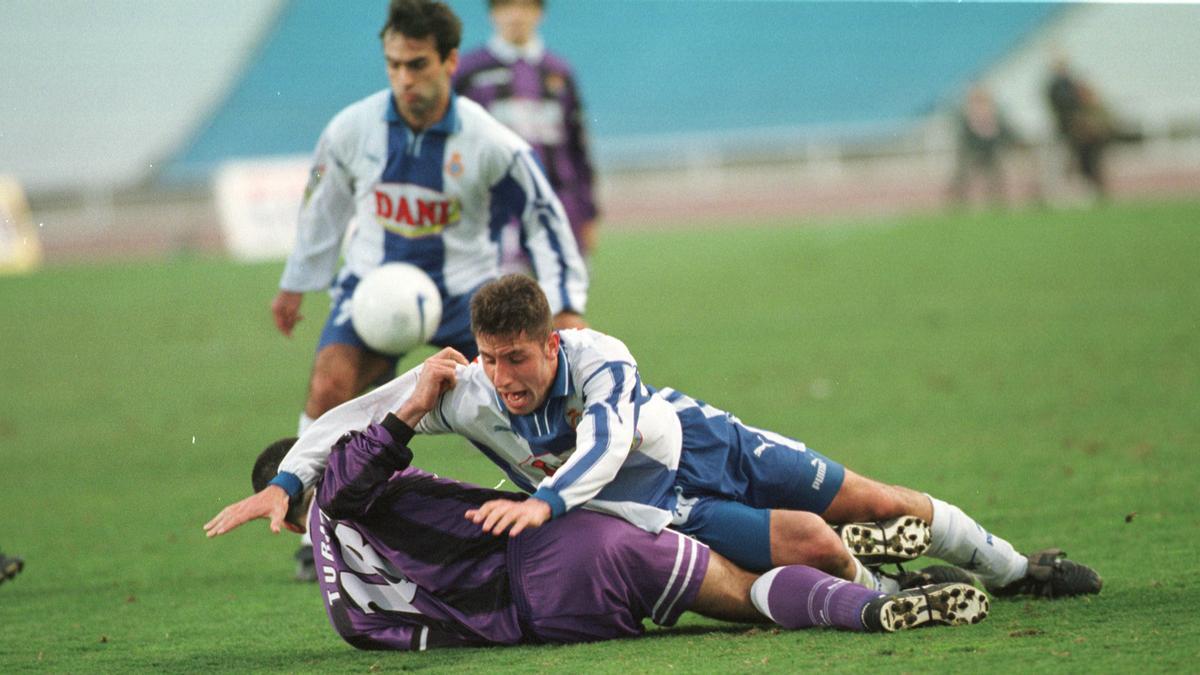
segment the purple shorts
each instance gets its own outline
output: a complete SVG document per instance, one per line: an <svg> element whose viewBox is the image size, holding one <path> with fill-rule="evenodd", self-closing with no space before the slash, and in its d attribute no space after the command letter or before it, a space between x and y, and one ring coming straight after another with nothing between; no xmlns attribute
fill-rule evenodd
<svg viewBox="0 0 1200 675"><path fill-rule="evenodd" d="M640 635L643 631L642 619L649 618L659 625L670 627L695 600L708 567L709 547L688 536L668 529L653 535L617 518L581 509L512 538L507 550L514 599L526 636L540 642L579 642Z"/></svg>

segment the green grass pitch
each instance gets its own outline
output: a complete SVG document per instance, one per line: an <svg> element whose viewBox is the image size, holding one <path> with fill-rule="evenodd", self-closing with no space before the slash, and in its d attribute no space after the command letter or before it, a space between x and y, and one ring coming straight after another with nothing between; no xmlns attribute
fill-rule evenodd
<svg viewBox="0 0 1200 675"><path fill-rule="evenodd" d="M297 338L285 341L271 327L267 309L281 267L185 257L168 262L48 268L32 276L0 278L0 549L26 557L26 571L0 587L0 672L251 671L369 672L407 670L626 672L801 671L1187 671L1200 657L1200 491L1200 202L1122 204L1092 210L914 217L865 223L741 222L676 230L609 233L594 259L589 317L595 327L624 338L639 360L646 383L677 388L737 414L748 423L789 434L863 473L931 492L956 504L1025 551L1057 544L1098 569L1107 583L1101 596L1056 602L997 600L983 625L884 636L726 626L690 616L675 630L652 630L647 639L577 646L458 650L420 654L356 652L332 633L315 588L290 581L295 538L271 535L261 521L220 539L205 540L200 526L225 504L248 493L249 462L264 443L293 431L326 301L313 295ZM487 485L498 484L501 472L457 439L422 439L416 454L426 468Z"/></svg>

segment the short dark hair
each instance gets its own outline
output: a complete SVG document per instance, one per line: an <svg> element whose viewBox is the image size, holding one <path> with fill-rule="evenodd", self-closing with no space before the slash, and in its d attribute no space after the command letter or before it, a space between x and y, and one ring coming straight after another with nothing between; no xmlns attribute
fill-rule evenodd
<svg viewBox="0 0 1200 675"><path fill-rule="evenodd" d="M379 34L381 41L391 31L409 38L420 39L433 35L440 58L444 60L461 43L462 27L461 20L445 3L428 0L391 0L389 7L387 20Z"/></svg>
<svg viewBox="0 0 1200 675"><path fill-rule="evenodd" d="M476 335L481 334L500 337L517 337L523 333L528 337L539 341L548 338L553 329L552 317L547 299L539 285L529 276L522 274L508 274L485 284L478 289L470 303L472 332Z"/></svg>
<svg viewBox="0 0 1200 675"><path fill-rule="evenodd" d="M297 437L288 437L277 440L266 447L258 456L253 467L251 478L254 493L260 492L268 486L278 473L280 463L296 442ZM290 499L288 512L285 519L297 525L303 525L306 515L303 506L304 500L299 498Z"/></svg>

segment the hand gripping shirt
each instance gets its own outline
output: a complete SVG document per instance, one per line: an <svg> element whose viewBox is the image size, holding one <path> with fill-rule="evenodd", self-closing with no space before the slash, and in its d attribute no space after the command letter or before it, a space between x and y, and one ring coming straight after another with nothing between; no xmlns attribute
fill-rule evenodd
<svg viewBox="0 0 1200 675"><path fill-rule="evenodd" d="M673 487L680 460L682 432L674 406L642 383L633 357L620 340L589 329L561 331L556 379L543 406L528 415L509 414L478 361L458 368L458 382L415 427L418 434L458 434L468 439L524 490L549 503L554 517L579 506L619 516L647 531L658 532L671 521L675 498ZM378 422L401 407L414 390L420 371L420 365L387 384L327 412L306 430L281 464L276 482L293 494L315 482L325 468L330 449L344 432Z"/></svg>
<svg viewBox="0 0 1200 675"><path fill-rule="evenodd" d="M333 280L347 229L351 229L344 253L344 270L360 277L384 262L413 263L430 275L444 297L467 294L482 283L499 275L499 230L514 217L522 223L524 243L534 271L554 313L566 310L582 313L586 305L587 273L562 207L527 144L471 100L452 96L446 115L431 128L414 134L396 110L390 90L381 91L351 105L334 117L319 140L298 220L296 241L281 278L280 288L303 293L328 287Z"/></svg>

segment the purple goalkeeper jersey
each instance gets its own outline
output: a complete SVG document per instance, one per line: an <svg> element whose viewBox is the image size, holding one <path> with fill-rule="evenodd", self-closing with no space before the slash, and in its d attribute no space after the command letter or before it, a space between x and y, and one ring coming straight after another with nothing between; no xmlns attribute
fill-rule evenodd
<svg viewBox="0 0 1200 675"><path fill-rule="evenodd" d="M348 643L361 649L422 650L435 647L513 644L531 642L576 642L641 634L644 617L669 627L693 603L707 568L709 549L695 540L670 530L654 535L613 517L586 511L574 512L514 538L487 534L464 516L466 511L492 499L525 499L524 495L482 488L442 478L408 466L413 453L406 447L414 432L391 414L382 423L343 436L333 448L309 520L321 592L333 627Z"/></svg>
<svg viewBox="0 0 1200 675"><path fill-rule="evenodd" d="M589 158L581 101L571 67L562 58L545 50L540 40L522 51L495 38L484 47L461 56L454 80L454 91L481 104L497 119L513 130L533 147L541 160L547 177L563 205L572 227L576 229L597 217L597 209L593 196L593 170Z"/></svg>
<svg viewBox="0 0 1200 675"><path fill-rule="evenodd" d="M436 646L519 643L523 634L512 597L506 560L506 538L494 537L463 517L466 511L494 498L521 498L514 494L465 486L408 466L412 452L392 439L406 435L403 424L391 417L382 424L342 437L335 447L317 493L317 508L312 509L309 524L322 593L332 625L347 642L361 649L423 649Z"/></svg>

